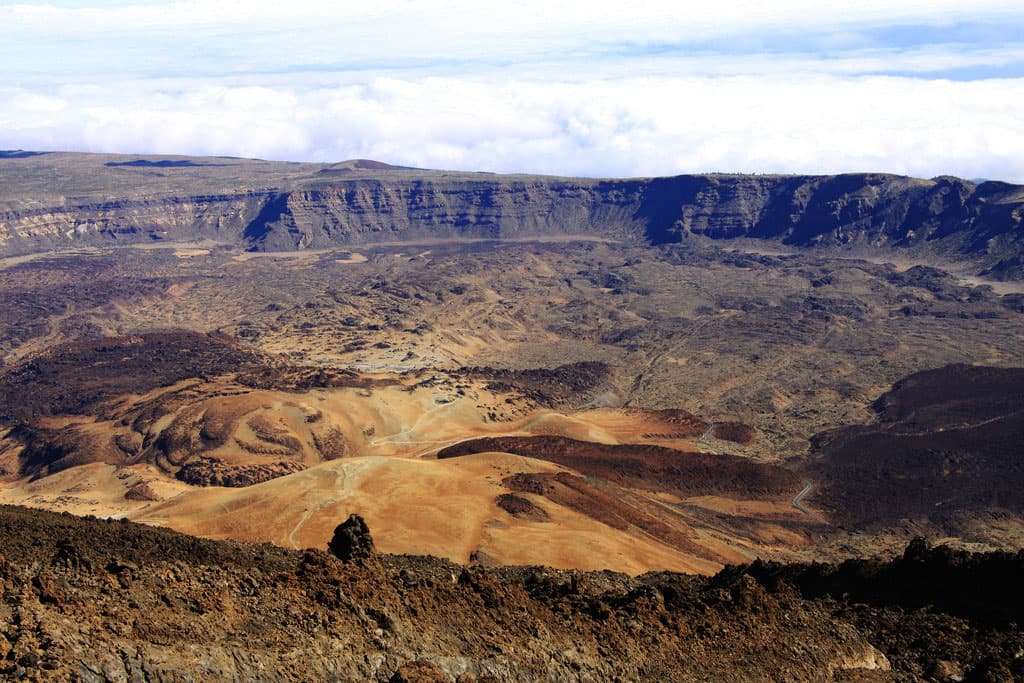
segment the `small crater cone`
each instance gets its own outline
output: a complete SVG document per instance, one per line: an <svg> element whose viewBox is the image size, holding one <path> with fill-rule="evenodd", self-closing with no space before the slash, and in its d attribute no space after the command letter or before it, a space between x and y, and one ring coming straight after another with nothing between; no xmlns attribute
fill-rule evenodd
<svg viewBox="0 0 1024 683"><path fill-rule="evenodd" d="M375 546L368 527L364 519L356 514L352 514L346 521L336 527L333 537L328 545L329 551L344 562L370 559L375 553Z"/></svg>

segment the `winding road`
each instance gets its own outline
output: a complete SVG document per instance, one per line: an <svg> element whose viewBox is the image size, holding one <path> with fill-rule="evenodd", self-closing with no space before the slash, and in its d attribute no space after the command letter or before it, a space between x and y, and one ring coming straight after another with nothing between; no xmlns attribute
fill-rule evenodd
<svg viewBox="0 0 1024 683"><path fill-rule="evenodd" d="M711 422L709 426L697 441L698 445L701 444L708 447L707 449L701 449L701 452L710 454L717 455L717 451L710 449L710 445L706 439L711 435L717 424L716 422Z"/></svg>
<svg viewBox="0 0 1024 683"><path fill-rule="evenodd" d="M793 507L808 516L822 524L832 527L832 524L816 513L803 506L802 501L813 489L813 483L807 480L804 487L796 496L792 502Z"/></svg>
<svg viewBox="0 0 1024 683"><path fill-rule="evenodd" d="M710 436L716 425L716 422L711 422L709 427L707 429L702 435L697 442L703 443L707 443L706 439Z"/></svg>

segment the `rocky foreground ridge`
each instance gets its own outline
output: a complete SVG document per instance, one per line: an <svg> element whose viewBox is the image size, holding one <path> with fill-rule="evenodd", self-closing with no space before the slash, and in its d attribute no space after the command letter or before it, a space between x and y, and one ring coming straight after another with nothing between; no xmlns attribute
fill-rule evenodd
<svg viewBox="0 0 1024 683"><path fill-rule="evenodd" d="M1019 586L1024 554L971 555L914 543L893 562L851 561L839 566L755 564L728 568L713 578L659 572L634 578L610 572L557 571L538 567L492 569L464 567L434 558L376 554L366 526L356 517L339 526L329 552L292 551L273 546L208 541L139 525L0 506L0 677L4 680L156 681L179 680L373 680L377 681L666 680L1009 680L1024 674L1024 636L1015 620L1022 612Z"/></svg>
<svg viewBox="0 0 1024 683"><path fill-rule="evenodd" d="M401 168L363 160L332 164L294 164L234 159L0 152L0 255L26 254L46 250L168 240L189 241L208 239L252 250L274 251L424 239L509 239L582 235L670 244L696 235L718 240L756 237L793 246L876 250L893 247L968 262L975 271L1004 280L1024 278L1024 188L999 182L974 183L948 176L927 180L875 173L817 176L690 175L666 178L613 180L449 172Z"/></svg>

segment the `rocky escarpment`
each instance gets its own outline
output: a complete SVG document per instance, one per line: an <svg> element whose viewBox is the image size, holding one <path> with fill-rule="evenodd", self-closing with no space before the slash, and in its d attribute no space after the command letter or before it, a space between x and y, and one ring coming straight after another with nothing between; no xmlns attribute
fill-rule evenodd
<svg viewBox="0 0 1024 683"><path fill-rule="evenodd" d="M512 239L525 237L571 235L597 235L615 239L642 238L645 224L636 214L643 188L643 182L600 182L559 179L508 179L500 177L451 181L427 177L396 180L359 179L273 196L257 219L247 226L242 236L250 248L277 250L410 239L466 238L491 238Z"/></svg>
<svg viewBox="0 0 1024 683"><path fill-rule="evenodd" d="M684 176L652 180L647 189L643 211L648 218L648 238L655 243L676 242L691 233L718 239L742 237L769 239L800 247L860 246L870 248L895 248L929 247L931 251L949 255L979 257L991 263L989 274L1016 278L1021 276L1020 267L1024 187L989 181L980 185L948 176L926 180L879 174L851 174L834 176Z"/></svg>
<svg viewBox="0 0 1024 683"><path fill-rule="evenodd" d="M355 180L274 196L243 234L249 248L276 250L405 239L458 237L471 238L517 238L544 235L597 235L613 239L644 239L655 244L679 242L694 234L722 241L740 237L768 239L799 247L925 248L951 257L980 257L992 274L1015 278L1024 274L1021 260L1024 189L992 181L978 186L952 177L923 180L880 174L853 174L838 176L685 176L648 180L489 179L448 182L428 178L404 180Z"/></svg>
<svg viewBox="0 0 1024 683"><path fill-rule="evenodd" d="M68 248L106 246L168 240L213 240L231 243L237 241L242 230L256 219L268 201L268 194L243 192L238 194L147 198L141 199L122 198L100 203L67 203L63 205L0 211L0 254L21 254Z"/></svg>
<svg viewBox="0 0 1024 683"><path fill-rule="evenodd" d="M212 239L248 249L274 251L418 239L501 239L585 235L673 244L695 235L722 241L742 237L774 240L791 246L921 250L958 260L968 260L991 277L1014 279L1024 278L1024 188L999 182L976 184L948 176L925 180L882 174L797 176L690 175L666 178L610 180L437 172L357 162L331 166L217 159L195 162L106 161L107 155L61 155L0 159L0 179L8 186L0 195L0 256L52 249L151 241ZM74 192L79 185L89 187L86 193Z"/></svg>

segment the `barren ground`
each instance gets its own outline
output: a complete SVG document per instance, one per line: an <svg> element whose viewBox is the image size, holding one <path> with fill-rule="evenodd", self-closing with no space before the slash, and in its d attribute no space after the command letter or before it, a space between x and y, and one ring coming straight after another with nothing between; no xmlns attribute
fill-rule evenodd
<svg viewBox="0 0 1024 683"><path fill-rule="evenodd" d="M896 549L916 531L985 549L1019 544L1019 517L1005 502L982 500L954 520L885 518L866 538L818 522L790 504L808 479L817 486L803 504L840 525L852 519L826 487L813 438L831 429L875 423L872 402L907 374L958 363L1013 367L1024 359L1021 297L920 264L889 265L827 256L752 253L701 246L644 247L605 240L383 244L358 248L254 255L211 243L103 250L3 260L2 271L3 428L0 432L1 501L85 514L126 517L212 537L270 541L288 547L323 547L337 522L353 512L364 515L388 552L428 553L463 562L616 569L634 574L657 568L711 573L727 563L760 557L845 557L871 547ZM683 487L671 477L708 482L687 464L699 460L721 474L749 466L777 468L777 485L755 490L743 476L715 488ZM485 437L506 444L459 458L435 460L438 451ZM555 451L516 448L538 437L554 439ZM618 446L634 448L636 463L619 456ZM574 461L562 438L582 444Z"/></svg>

